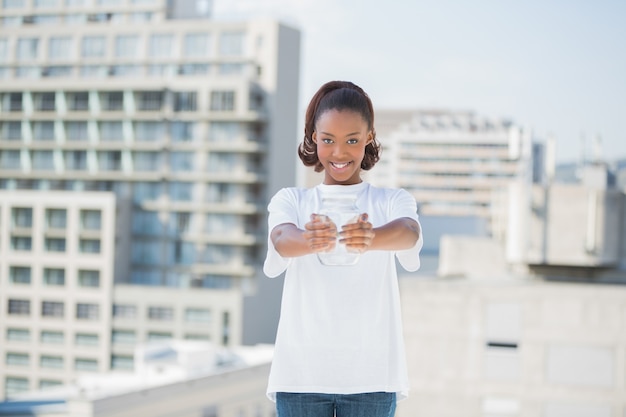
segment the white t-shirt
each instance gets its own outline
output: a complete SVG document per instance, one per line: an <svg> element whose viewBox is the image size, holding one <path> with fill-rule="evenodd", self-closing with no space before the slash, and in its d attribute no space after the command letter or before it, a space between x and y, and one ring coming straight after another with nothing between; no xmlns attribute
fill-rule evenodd
<svg viewBox="0 0 626 417"><path fill-rule="evenodd" d="M349 266L328 266L321 264L316 254L286 259L279 255L268 236L268 250L263 272L269 277L276 277L286 270L281 307L281 313L267 392L269 398L275 400L275 392L306 392L348 394L379 391L396 392L399 399L406 397L409 388L401 320L399 292L394 254L405 269L415 272L420 266L419 253L424 241L421 236L413 248L400 251L369 251L362 254L357 264ZM313 188L285 188L276 193L268 206L269 216L268 221L270 234L275 226L290 222L303 230L312 213L319 213L321 205L320 193L357 193L356 205L360 212L369 214L369 222L376 228L402 216L418 220L415 200L406 190L378 188L363 182L355 185L319 185Z"/></svg>

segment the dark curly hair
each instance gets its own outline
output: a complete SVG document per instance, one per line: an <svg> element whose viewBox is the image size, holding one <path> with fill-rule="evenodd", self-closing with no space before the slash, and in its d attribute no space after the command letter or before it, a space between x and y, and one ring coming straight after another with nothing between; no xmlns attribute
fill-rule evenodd
<svg viewBox="0 0 626 417"><path fill-rule="evenodd" d="M330 110L349 110L360 114L368 125L368 129L372 132L372 141L365 147L365 155L361 164L362 170L369 170L380 160L381 146L376 139L376 133L374 127L374 114L373 105L368 95L363 89L349 81L332 81L325 84L315 93L308 106L305 117L304 140L299 144L298 154L305 166L314 166L315 172L320 172L324 169L318 158L316 144L313 140L313 134L317 122L321 115Z"/></svg>

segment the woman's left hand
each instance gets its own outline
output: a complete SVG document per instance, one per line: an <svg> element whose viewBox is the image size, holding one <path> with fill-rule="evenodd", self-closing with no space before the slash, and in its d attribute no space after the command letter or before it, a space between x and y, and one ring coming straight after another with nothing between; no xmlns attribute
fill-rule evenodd
<svg viewBox="0 0 626 417"><path fill-rule="evenodd" d="M372 224L368 220L368 213L364 213L359 216L358 222L347 224L342 226L342 230L339 234L339 243L345 244L349 250L362 253L368 250L372 243L375 235Z"/></svg>

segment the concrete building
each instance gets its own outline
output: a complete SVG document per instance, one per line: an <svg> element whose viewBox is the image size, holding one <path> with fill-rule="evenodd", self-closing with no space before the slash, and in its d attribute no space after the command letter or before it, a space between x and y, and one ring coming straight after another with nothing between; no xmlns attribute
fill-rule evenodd
<svg viewBox="0 0 626 417"><path fill-rule="evenodd" d="M537 167L543 168L541 147L533 143L532 132L515 125L507 120L482 118L471 112L435 110L397 110L377 109L375 120L377 135L383 146L383 155L379 164L373 170L369 180L376 185L406 188L418 200L420 216L462 216L489 219L493 191L503 188L513 179L523 177L533 177L539 181Z"/></svg>
<svg viewBox="0 0 626 417"><path fill-rule="evenodd" d="M11 401L0 402L0 416L11 417L83 417L164 416L240 417L244 416L265 417L275 417L274 407L264 394L273 349L272 345L264 345L219 349L209 342L177 342L169 341L137 346L134 353L136 368L132 373L109 372L82 376L67 385L24 393Z"/></svg>
<svg viewBox="0 0 626 417"><path fill-rule="evenodd" d="M603 175L594 171L580 184L546 183L542 185L514 182L496 203L503 218L495 222L498 232L489 237L445 236L441 238L438 273L430 276L406 275L400 280L412 395L399 406L398 416L539 417L622 417L626 411L626 193L596 181ZM593 171L602 169L603 165L584 167Z"/></svg>
<svg viewBox="0 0 626 417"><path fill-rule="evenodd" d="M83 371L133 367L130 352L134 343L163 338L207 339L226 345L273 340L279 304L264 309L272 314L261 317L257 309L263 307L253 295L266 290L257 284L266 243L265 211L268 199L279 188L294 184L295 166L283 162L294 158L299 80L299 31L272 20L219 22L211 19L209 2L105 1L16 0L3 2L0 11L0 187L4 222L0 226L0 286L2 318L23 307L9 303L8 294L30 304L32 316L16 328L13 319L1 322L3 365L0 369L0 396L66 380ZM65 287L48 293L55 303L65 303L64 361L58 365L53 381L41 367L43 353L33 346L40 341L40 311L47 268L66 269ZM92 258L101 272L98 297L100 321L74 325L74 302L91 297L78 284L81 270L77 265ZM78 340L73 327L97 337L99 347L89 355L89 369L78 370L73 363ZM101 201L102 231L85 233L78 226L80 210L91 210L92 204L78 196L84 193L95 203ZM44 219L55 210L67 213L67 230L48 230ZM30 212L34 222L29 229L13 222L24 217ZM30 284L21 283L30 267ZM47 244L53 245L59 253L51 256ZM15 340L30 334L28 343Z"/></svg>

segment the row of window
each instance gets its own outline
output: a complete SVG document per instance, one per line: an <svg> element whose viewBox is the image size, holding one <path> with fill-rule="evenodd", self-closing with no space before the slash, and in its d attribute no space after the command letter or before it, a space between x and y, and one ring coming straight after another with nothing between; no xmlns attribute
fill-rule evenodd
<svg viewBox="0 0 626 417"><path fill-rule="evenodd" d="M155 0L32 0L32 2L28 2L25 0L2 0L2 8L7 10L22 9L29 5L37 9L42 8L70 7L111 6L134 5L143 6L152 5L156 5L159 3Z"/></svg>
<svg viewBox="0 0 626 417"><path fill-rule="evenodd" d="M32 281L32 271L31 267L23 266L11 266L9 269L9 282L13 284L24 285L30 285ZM63 268L43 268L43 284L47 286L66 286L66 270ZM79 287L88 288L96 288L100 287L100 271L94 270L79 269L77 273L77 283Z"/></svg>
<svg viewBox="0 0 626 417"><path fill-rule="evenodd" d="M88 303L77 303L75 307L75 318L83 320L98 320L100 317L100 307L98 304ZM31 301L24 299L8 299L7 312L9 316L31 316ZM65 317L65 303L56 301L41 301L41 317L56 318L61 318Z"/></svg>
<svg viewBox="0 0 626 417"><path fill-rule="evenodd" d="M33 207L10 207L11 218L11 227L14 229L31 229L33 226ZM81 209L79 213L79 220L80 230L85 231L100 231L102 223L102 214L100 210L92 209ZM45 227L48 230L64 230L67 226L67 209L55 208L47 208L44 213Z"/></svg>
<svg viewBox="0 0 626 417"><path fill-rule="evenodd" d="M66 65L23 65L14 67L6 66L0 66L0 78L28 78L32 79L47 78L104 78L111 77L126 78L137 77L190 76L222 76L226 77L239 76L252 76L261 74L261 67L250 63L222 63L214 64L203 62L172 64L131 64L109 65L82 65L78 66Z"/></svg>
<svg viewBox="0 0 626 417"><path fill-rule="evenodd" d="M111 342L114 344L125 345L135 345L138 341L137 332L130 330L113 330L111 333ZM42 330L39 334L39 338L38 343L45 345L61 345L65 344L65 334L63 331L51 330ZM24 328L8 328L6 332L6 341L12 343L21 344L31 342L31 330ZM100 336L96 333L78 332L74 334L74 345L79 346L87 346L96 347L100 346ZM206 324L210 322L210 315L208 310L198 309L188 309L186 312L186 321L194 323L199 323ZM173 335L168 332L158 332L148 331L146 334L146 341L172 339ZM184 337L187 340L209 340L209 333L186 333Z"/></svg>
<svg viewBox="0 0 626 417"><path fill-rule="evenodd" d="M141 143L151 142L156 143L168 141L173 143L190 142L201 139L202 123L182 121L163 122L157 121L59 121L5 121L0 123L0 141L23 142L53 142L58 143L83 142L91 144L108 142ZM238 123L218 122L211 122L205 137L206 142L223 144L230 143L238 145L248 142L262 142L262 137L259 132L255 132Z"/></svg>
<svg viewBox="0 0 626 417"><path fill-rule="evenodd" d="M59 61L113 58L131 60L137 62L145 59L172 58L183 57L187 58L230 57L240 57L244 55L244 47L245 33L241 31L223 31L218 34L216 39L210 32L196 32L180 35L172 33L152 33L148 35L127 33L108 36L106 34L72 35L51 36L46 39L36 36L29 37L21 36L14 42L7 38L0 38L0 62L6 62L12 59L18 62L28 62L44 59L54 62Z"/></svg>
<svg viewBox="0 0 626 417"><path fill-rule="evenodd" d="M173 172L197 172L202 169L199 159L200 155L196 152L180 151L174 151L166 153L155 151L124 151L118 150L96 151L65 151L43 150L20 151L16 150L0 150L0 170L22 170L26 168L35 171L92 171L159 172L166 170ZM258 173L261 167L261 161L260 156L222 152L209 152L203 165L206 173L218 173L243 174L248 172Z"/></svg>
<svg viewBox="0 0 626 417"><path fill-rule="evenodd" d="M119 24L128 23L133 24L152 21L158 15L149 11L133 11L126 13L111 13L107 12L85 13L69 13L61 15L48 13L5 16L0 16L0 26L5 27L13 27L37 25L37 26L64 25L77 25L105 23L112 24Z"/></svg>
<svg viewBox="0 0 626 417"><path fill-rule="evenodd" d="M125 111L154 111L171 110L175 112L193 112L198 111L198 92L182 91L167 92L158 91L136 91L132 93L125 94L121 91L100 92L96 94L90 94L85 91L60 93L52 92L39 92L27 93L15 92L2 94L0 98L0 104L2 112L13 112L34 111L42 112L69 111L84 112L89 111L96 112ZM235 107L235 91L229 90L214 90L209 94L209 111L233 111ZM261 104L262 97L256 92L249 103L257 109ZM40 128L45 128L46 124L39 124Z"/></svg>
<svg viewBox="0 0 626 417"><path fill-rule="evenodd" d="M257 203L259 197L258 193L259 187L255 184L251 185L224 183L198 183L178 181L160 182L137 182L132 187L132 191L122 183L110 181L59 181L0 179L0 188L9 190L20 189L58 190L63 189L75 191L112 191L124 198L132 197L133 201L138 204L148 201L155 201L167 198L171 201L183 202L200 201L219 204L230 203L234 204Z"/></svg>
<svg viewBox="0 0 626 417"><path fill-rule="evenodd" d="M149 306L146 312L146 316L149 320L164 321L173 321L175 316L173 307L155 306ZM211 319L211 310L202 308L186 308L184 311L184 320L188 322L197 323L210 323ZM7 311L8 315L31 315L31 301L26 299L21 299L9 298L7 306ZM98 304L86 303L76 303L76 318L96 320L100 318L100 309ZM41 301L41 315L44 317L64 317L65 309L65 303L56 301ZM115 318L133 319L137 318L138 311L137 306L128 304L113 304L112 315Z"/></svg>

